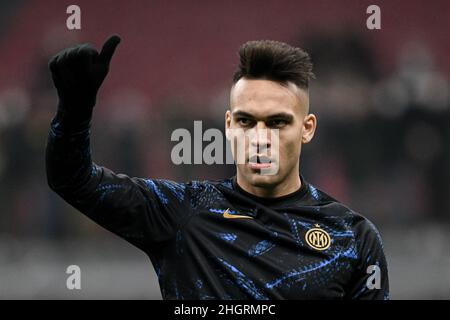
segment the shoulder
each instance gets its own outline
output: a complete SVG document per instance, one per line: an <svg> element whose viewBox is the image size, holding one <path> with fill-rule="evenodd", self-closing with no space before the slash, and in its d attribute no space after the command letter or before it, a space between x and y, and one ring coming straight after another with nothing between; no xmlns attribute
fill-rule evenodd
<svg viewBox="0 0 450 320"><path fill-rule="evenodd" d="M207 180L192 180L186 183L186 186L190 189L195 192L210 191L225 187L226 188L231 189L233 188L232 183L232 178L225 178L227 179Z"/></svg>
<svg viewBox="0 0 450 320"><path fill-rule="evenodd" d="M217 188L218 186L227 188L232 189L232 180L231 178L216 180L192 180L183 182L179 182L168 179L142 178L138 178L140 184L154 192L159 193L163 191L170 191L174 193L183 194L187 192L193 193L197 193L201 192L210 191Z"/></svg>
<svg viewBox="0 0 450 320"><path fill-rule="evenodd" d="M184 203L185 200L189 200L191 207L196 207L210 203L217 202L219 199L224 197L220 188L232 188L231 178L227 179L215 180L192 180L184 182L178 182L168 179L140 179L141 184L154 196L155 196L164 204L171 202L170 200L174 198L178 200L179 202Z"/></svg>
<svg viewBox="0 0 450 320"><path fill-rule="evenodd" d="M355 237L360 240L368 241L369 240L378 242L382 247L382 239L379 231L372 221L363 214L351 208L347 205L341 202L315 186L313 184L307 183L307 187L309 196L306 198L315 206L317 206L321 213L326 217L337 219L346 224L348 228L352 229Z"/></svg>
<svg viewBox="0 0 450 320"><path fill-rule="evenodd" d="M186 195L187 188L187 184L173 181L169 179L140 178L134 178L142 188L154 197L155 197L164 204L167 204L173 198L177 199L179 202L183 202Z"/></svg>

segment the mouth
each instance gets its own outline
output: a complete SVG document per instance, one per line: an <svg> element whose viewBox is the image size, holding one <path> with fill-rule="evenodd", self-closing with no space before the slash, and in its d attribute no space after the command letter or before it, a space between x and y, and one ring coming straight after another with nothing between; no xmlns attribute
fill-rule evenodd
<svg viewBox="0 0 450 320"><path fill-rule="evenodd" d="M248 164L250 168L255 169L261 169L270 168L272 165L274 161L270 158L266 156L262 155L255 155L251 157L250 157L248 161Z"/></svg>

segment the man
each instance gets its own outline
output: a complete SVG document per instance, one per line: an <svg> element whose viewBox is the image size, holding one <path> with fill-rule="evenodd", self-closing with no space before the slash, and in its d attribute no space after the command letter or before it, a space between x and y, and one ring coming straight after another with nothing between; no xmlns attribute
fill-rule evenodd
<svg viewBox="0 0 450 320"><path fill-rule="evenodd" d="M278 148L273 147L275 135L255 135L245 140L246 150L251 146L257 149L255 157L246 151L243 163L237 162L237 173L234 177L218 181L195 181L180 183L162 179L130 178L93 163L91 159L89 137L91 119L97 92L108 72L110 61L120 38L112 35L105 43L100 53L87 44L67 49L52 58L49 64L59 99L58 110L52 122L46 153L48 185L70 204L99 224L143 250L149 256L157 274L163 299L388 299L388 273L380 236L375 228L367 219L348 208L307 182L300 173L301 144L310 142L316 128L316 117L309 112L308 83L313 74L309 55L300 49L276 41L254 41L244 44L240 50L240 66L234 76L230 96L230 107L225 116L227 137L234 141L238 132L259 132L270 128L277 132ZM273 174L263 174L263 169L277 166Z"/></svg>

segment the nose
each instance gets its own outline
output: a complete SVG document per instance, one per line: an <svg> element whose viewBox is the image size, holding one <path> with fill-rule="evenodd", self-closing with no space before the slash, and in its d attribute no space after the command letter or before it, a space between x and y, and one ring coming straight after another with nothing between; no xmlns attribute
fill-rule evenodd
<svg viewBox="0 0 450 320"><path fill-rule="evenodd" d="M257 150L257 154L265 151L265 149L269 149L271 147L270 134L270 129L268 129L264 121L258 121L258 122L254 128L254 130L251 130L250 134L250 138L251 146Z"/></svg>

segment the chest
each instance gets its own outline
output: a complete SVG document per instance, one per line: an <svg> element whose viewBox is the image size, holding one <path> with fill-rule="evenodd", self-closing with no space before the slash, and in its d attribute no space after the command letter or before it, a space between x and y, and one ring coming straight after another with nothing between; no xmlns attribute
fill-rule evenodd
<svg viewBox="0 0 450 320"><path fill-rule="evenodd" d="M238 286L249 295L257 299L267 297L271 299L338 298L344 296L345 286L351 278L354 263L357 259L356 246L352 231L344 225L322 219L313 219L286 212L277 212L276 218L262 219L252 216L253 212L230 210L218 208L208 208L201 211L177 234L173 251L181 257L189 257L199 264L203 264L205 269L216 277L226 287Z"/></svg>

